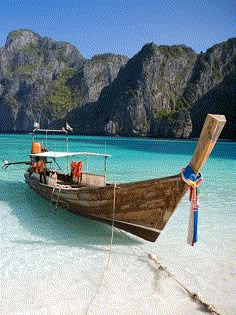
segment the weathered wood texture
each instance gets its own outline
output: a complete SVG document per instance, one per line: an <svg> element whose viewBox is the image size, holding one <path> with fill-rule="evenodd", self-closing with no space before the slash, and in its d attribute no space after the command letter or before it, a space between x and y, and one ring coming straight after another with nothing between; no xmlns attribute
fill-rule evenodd
<svg viewBox="0 0 236 315"><path fill-rule="evenodd" d="M186 183L181 180L180 174L169 177L118 184L117 186L113 184L108 184L104 187L89 187L73 188L69 186L58 185L55 189L47 185L42 184L32 175L26 172L25 177L27 184L40 195L48 200L53 199L57 201L59 206L73 213L107 223L112 225L114 213L114 225L117 227L150 241L155 241L173 213L189 187ZM225 116L215 115L208 115L205 123L197 146L190 164L193 170L198 173L204 164L213 148L225 123Z"/></svg>
<svg viewBox="0 0 236 315"><path fill-rule="evenodd" d="M201 132L199 140L196 148L193 155L192 159L190 163L191 168L194 170L195 174L198 174L202 168L209 156L222 130L226 122L225 116L223 115L214 115L208 114Z"/></svg>
<svg viewBox="0 0 236 315"><path fill-rule="evenodd" d="M131 231L137 230L142 234L144 239L149 239L149 234L158 236L187 190L189 186L180 180L180 175L160 179L156 179L118 185L114 191L114 185L96 188L86 187L78 189L63 188L63 186L58 186L54 189L48 185L40 184L36 178L26 173L25 178L28 185L40 195L49 201L53 198L54 202L58 200L58 205L73 213L112 224L113 212L114 207L115 221L115 226ZM114 202L114 193L115 195L115 205Z"/></svg>

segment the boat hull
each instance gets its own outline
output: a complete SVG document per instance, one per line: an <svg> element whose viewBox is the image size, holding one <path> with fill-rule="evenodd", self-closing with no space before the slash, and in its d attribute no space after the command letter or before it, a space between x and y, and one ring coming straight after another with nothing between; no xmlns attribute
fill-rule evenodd
<svg viewBox="0 0 236 315"><path fill-rule="evenodd" d="M175 176L120 184L108 184L103 187L88 187L74 188L67 185L58 185L54 188L48 185L43 184L30 173L26 171L25 179L30 188L42 197L75 214L106 223L111 225L113 222L116 227L138 236L146 240L154 242L157 238L173 213L189 187L186 183L181 180L180 174Z"/></svg>

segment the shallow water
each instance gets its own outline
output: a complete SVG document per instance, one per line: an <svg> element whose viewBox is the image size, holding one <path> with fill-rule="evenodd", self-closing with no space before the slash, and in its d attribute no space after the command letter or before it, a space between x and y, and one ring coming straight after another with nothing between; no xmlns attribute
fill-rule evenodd
<svg viewBox="0 0 236 315"><path fill-rule="evenodd" d="M23 176L25 167L13 166L0 173L1 265L1 296L2 314L84 314L140 314L204 314L204 308L189 298L186 292L164 271L158 270L156 265L147 258L147 253L155 254L159 262L192 292L196 293L206 302L214 305L220 314L235 314L234 276L235 262L235 214L236 196L235 191L236 143L218 143L203 170L204 181L201 186L201 203L199 223L199 241L193 248L186 243L189 207L188 196L182 201L161 235L155 243L150 243L115 229L113 245L110 253L111 227L106 225L73 215L61 209L54 215L54 207L31 191L24 182ZM192 141L183 141L71 136L69 147L70 151L89 151L112 154L108 160L107 177L109 181L129 181L177 174L190 161L196 142ZM0 134L0 158L10 161L27 160L30 149L30 135L14 135ZM58 136L48 138L54 149L65 149ZM95 162L92 158L88 163L91 169L95 168ZM103 160L99 159L98 171L103 167ZM110 266L106 266L111 252Z"/></svg>

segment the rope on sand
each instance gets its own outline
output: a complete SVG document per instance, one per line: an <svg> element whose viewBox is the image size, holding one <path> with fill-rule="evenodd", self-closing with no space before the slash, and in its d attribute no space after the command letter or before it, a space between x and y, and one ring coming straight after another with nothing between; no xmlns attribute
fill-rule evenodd
<svg viewBox="0 0 236 315"><path fill-rule="evenodd" d="M169 276L173 278L183 290L187 292L189 296L197 302L205 307L206 311L212 314L218 315L222 315L220 313L216 311L215 307L211 304L208 303L201 299L197 294L192 292L187 288L176 278L174 274L167 270L167 268L162 265L158 262L157 257L153 254L147 253L145 250L145 252L148 256L149 259L154 262L158 270L160 270L164 272Z"/></svg>
<svg viewBox="0 0 236 315"><path fill-rule="evenodd" d="M158 271L159 270L165 272L168 276L173 278L178 285L194 300L201 305L205 307L206 311L212 314L217 315L221 315L212 304L210 304L201 299L197 294L192 292L181 283L176 277L176 276L169 271L159 262L158 263L157 257L153 254L148 253L148 252L139 246L137 246L141 251L145 253L150 260L154 263ZM98 294L102 286L103 280L108 269L110 265L111 258L112 244L113 246L114 232L115 227L114 224L115 219L116 199L116 189L117 187L115 182L114 186L113 195L113 203L112 224L112 230L109 254L106 266L101 278L99 285L97 287L96 291L89 304L86 311L86 315L88 315L88 313ZM125 232L119 229L116 230L118 230L128 238L130 238Z"/></svg>
<svg viewBox="0 0 236 315"><path fill-rule="evenodd" d="M111 255L112 248L114 236L114 228L115 230L114 221L115 217L116 199L116 187L117 189L116 183L114 183L113 198L113 205L112 222L112 230L110 246L109 250L109 254L106 266L101 278L99 285L97 287L96 291L89 304L86 310L86 315L88 315L89 310L91 307L91 306L95 300L98 294L100 289L101 289L104 277L106 273L107 272L110 265Z"/></svg>
<svg viewBox="0 0 236 315"><path fill-rule="evenodd" d="M115 216L116 200L116 183L114 183L114 187L113 200L113 206L112 221L112 231L111 240L109 253L108 262L108 266L110 265L111 253L113 242L114 237L114 233L115 225L114 227Z"/></svg>
<svg viewBox="0 0 236 315"><path fill-rule="evenodd" d="M159 262L158 261L156 255L148 253L145 249L138 245L136 247L141 251L145 253L150 260L154 263L156 268L161 271L165 272L169 277L173 278L178 285L186 292L187 292L190 297L198 303L203 306L204 306L207 312L212 314L215 315L221 315L212 304L210 304L201 299L197 294L192 292L181 283L176 277L176 276L169 271L168 272L167 267L165 267ZM120 233L121 233L130 239L130 236L123 231L119 229L118 229Z"/></svg>

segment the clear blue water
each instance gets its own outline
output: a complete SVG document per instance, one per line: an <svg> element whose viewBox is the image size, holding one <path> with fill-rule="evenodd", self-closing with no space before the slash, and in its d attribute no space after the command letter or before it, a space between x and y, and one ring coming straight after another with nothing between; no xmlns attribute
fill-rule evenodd
<svg viewBox="0 0 236 315"><path fill-rule="evenodd" d="M204 179L201 189L201 205L199 223L199 242L193 248L186 244L189 207L188 197L184 198L160 237L155 243L146 242L136 237L115 231L110 266L99 290L97 292L107 261L110 247L111 227L76 216L61 209L55 214L49 211L50 205L29 189L24 182L24 166L12 166L6 171L0 171L1 261L1 296L2 314L85 314L87 309L89 314L204 314L203 310L186 296L177 285L151 266L144 252L154 253L160 262L170 271L187 287L198 294L206 301L215 305L216 309L224 314L235 314L234 289L235 250L236 164L236 143L219 142L215 147L202 172ZM183 166L188 164L196 145L196 141L184 141L70 136L69 151L87 151L112 154L108 160L107 173L107 181L129 181L178 174ZM0 159L11 161L27 160L31 145L31 136L0 134ZM50 136L51 149L64 150L65 146L59 136ZM103 168L103 160L98 158L98 167L93 158L89 162L89 167L98 171Z"/></svg>

